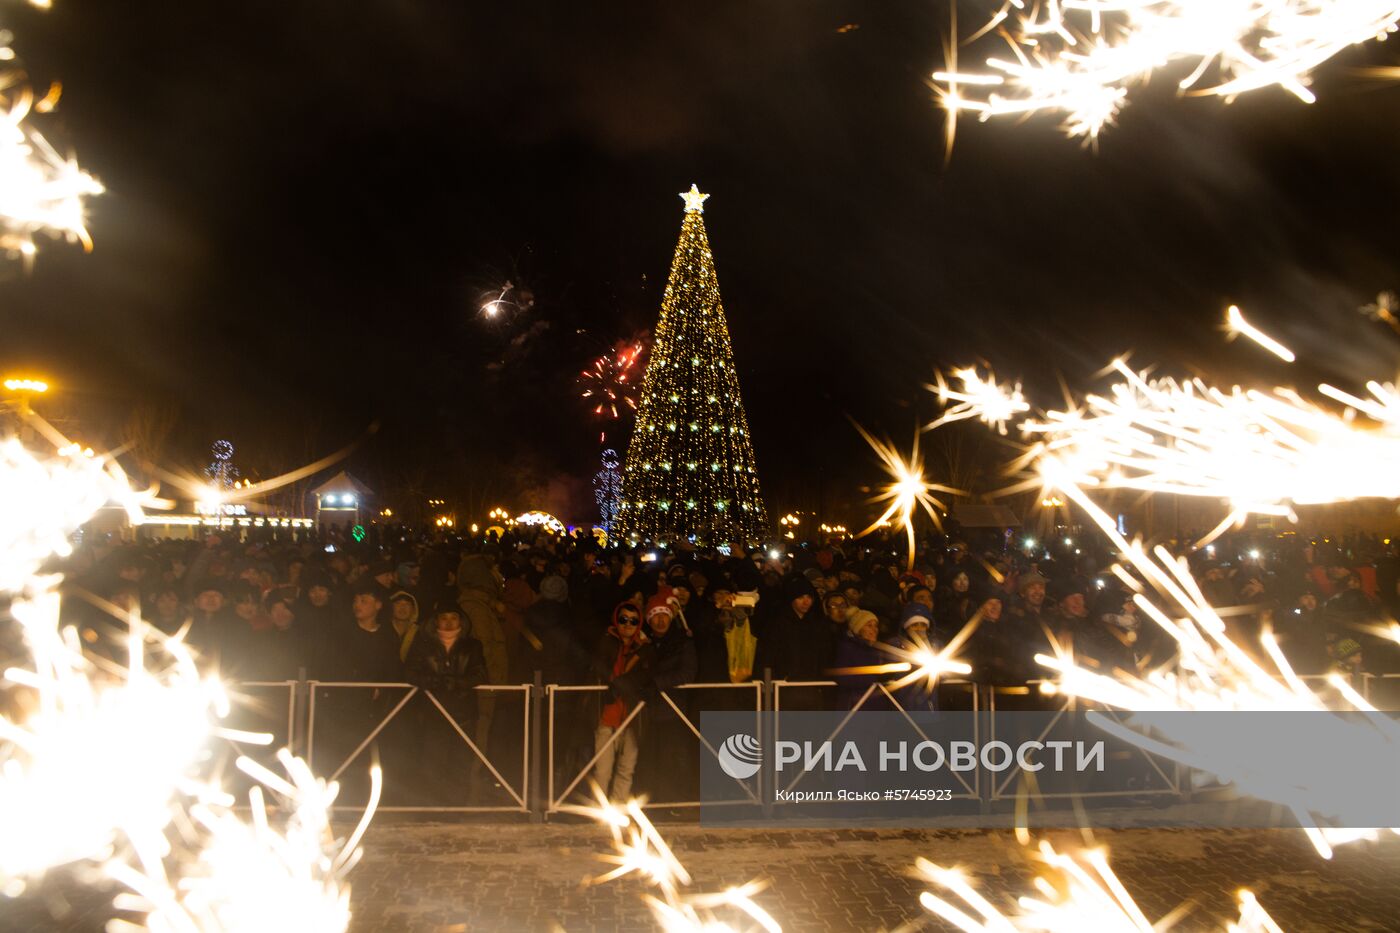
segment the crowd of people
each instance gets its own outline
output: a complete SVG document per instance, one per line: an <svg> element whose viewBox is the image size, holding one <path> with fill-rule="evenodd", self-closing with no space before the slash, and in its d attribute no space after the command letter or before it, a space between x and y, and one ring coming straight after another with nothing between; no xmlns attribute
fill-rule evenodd
<svg viewBox="0 0 1400 933"><path fill-rule="evenodd" d="M1174 645L1159 628L1144 619L1127 587L1108 569L1114 556L1061 530L1045 544L1011 532L952 532L922 539L913 563L887 538L793 544L768 548L602 547L592 538L537 535L470 541L380 527L372 540L357 543L319 536L235 540L216 533L197 541L87 542L65 564L67 584L101 599L65 601L67 620L95 630L112 621L101 603L140 612L166 634L179 633L230 682L309 680L347 684L409 683L427 690L480 749L498 748L504 728L497 697L479 686L531 683L601 686L558 716L574 740L560 758L577 765L597 757L593 776L613 797L625 797L639 778L653 796L679 792L692 748L676 710L753 708L753 691L696 691L682 698L673 688L687 684L746 684L758 679L835 682L835 687L785 694L784 707L892 708L874 685L899 676L882 669L901 651L939 650L975 620L975 630L957 652L977 683L1020 684L1045 676L1033 657L1058 643L1087 666L1136 672L1171 659ZM1400 671L1394 644L1375 627L1400 609L1400 556L1388 540L1356 535L1345 540L1237 534L1191 554L1196 579L1240 643L1249 649L1269 624L1299 673ZM893 692L904 709L937 709L940 692L916 680ZM436 741L422 751L444 768L465 764ZM356 716L383 712L369 699Z"/></svg>

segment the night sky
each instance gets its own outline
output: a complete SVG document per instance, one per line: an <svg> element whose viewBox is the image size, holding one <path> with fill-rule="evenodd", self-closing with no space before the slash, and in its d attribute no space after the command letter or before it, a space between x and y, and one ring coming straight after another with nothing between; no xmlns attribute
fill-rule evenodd
<svg viewBox="0 0 1400 933"><path fill-rule="evenodd" d="M706 215L769 508L842 510L879 471L846 417L903 441L936 411L924 386L936 369L983 358L1056 403L1058 374L1080 389L1110 356L1126 350L1165 373L1297 383L1395 378L1400 341L1354 309L1400 281L1395 205L1400 202L1400 87L1359 77L1357 67L1394 63L1394 42L1354 49L1317 72L1315 106L1266 90L1225 107L1214 99L1176 99L1172 79L1144 89L1094 152L1060 135L1054 118L961 127L951 162L944 163L943 120L926 80L942 63L946 2L460 3L381 0L213 4L59 0L48 14L7 5L16 48L37 84L61 78L65 97L45 129L109 187L90 212L95 252L47 244L32 273L0 281L4 368L42 369L62 390L46 403L95 439L116 442L131 411L171 408L179 415L163 457L173 465L199 466L214 438L232 439L245 470L267 475L340 447L378 423L349 466L382 492L411 490L455 497L465 508L498 496L585 516L599 429L573 388L577 371L605 349L652 326L683 215L678 193L694 182L710 194ZM1247 344L1226 345L1217 327L1229 302L1296 349L1305 364L1288 369ZM475 311L507 279L529 290L534 306L497 323ZM962 23L978 23L994 4L961 4Z"/></svg>

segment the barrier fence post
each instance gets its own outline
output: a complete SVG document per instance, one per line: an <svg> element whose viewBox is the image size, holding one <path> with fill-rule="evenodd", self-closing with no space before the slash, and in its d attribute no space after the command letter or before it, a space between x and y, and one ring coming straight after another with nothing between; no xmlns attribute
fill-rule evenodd
<svg viewBox="0 0 1400 933"><path fill-rule="evenodd" d="M545 803L541 792L544 786L543 775L544 758L542 753L543 729L543 718L545 695L542 672L536 669L529 693L529 793L527 799L531 823L543 823L545 818ZM549 736L549 741L553 742L553 737Z"/></svg>
<svg viewBox="0 0 1400 933"><path fill-rule="evenodd" d="M293 709L291 720L293 724L292 733L288 738L288 745L293 754L304 758L309 723L305 720L309 719L309 697L310 691L306 668L302 666L298 668L296 682L292 697Z"/></svg>
<svg viewBox="0 0 1400 933"><path fill-rule="evenodd" d="M765 667L763 671L763 680L761 710L758 723L760 748L767 749L771 738L763 734L765 723L770 729L776 725L776 716L770 716L765 719L764 713L773 713L775 709L775 688L771 667ZM776 792L776 774L774 756L765 752L762 756L762 777L760 788L763 815L766 821L773 817Z"/></svg>

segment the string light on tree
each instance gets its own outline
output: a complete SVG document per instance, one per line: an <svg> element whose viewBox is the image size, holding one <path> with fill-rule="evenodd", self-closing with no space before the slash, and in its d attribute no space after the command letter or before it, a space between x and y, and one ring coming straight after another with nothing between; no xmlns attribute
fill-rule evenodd
<svg viewBox="0 0 1400 933"><path fill-rule="evenodd" d="M607 449L602 452L602 468L594 477L593 488L601 525L609 534L613 532L618 516L622 499L622 475L619 457L615 450Z"/></svg>
<svg viewBox="0 0 1400 933"><path fill-rule="evenodd" d="M714 264L703 219L703 206L708 197L694 186L682 195L685 213L638 402L638 414L623 473L623 495L618 525L621 535L662 541L693 538L701 543L752 542L765 538L769 530Z"/></svg>
<svg viewBox="0 0 1400 933"><path fill-rule="evenodd" d="M234 451L233 443L222 439L215 441L211 448L213 459L205 471L214 489L219 491L232 489L239 474L238 468L231 462Z"/></svg>

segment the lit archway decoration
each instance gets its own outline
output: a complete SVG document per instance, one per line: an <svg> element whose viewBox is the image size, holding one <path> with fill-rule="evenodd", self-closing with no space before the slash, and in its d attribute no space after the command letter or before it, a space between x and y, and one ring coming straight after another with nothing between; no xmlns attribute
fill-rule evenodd
<svg viewBox="0 0 1400 933"><path fill-rule="evenodd" d="M566 530L564 523L554 516L542 511L532 510L515 517L514 522L518 525L537 526L553 534L564 534Z"/></svg>

